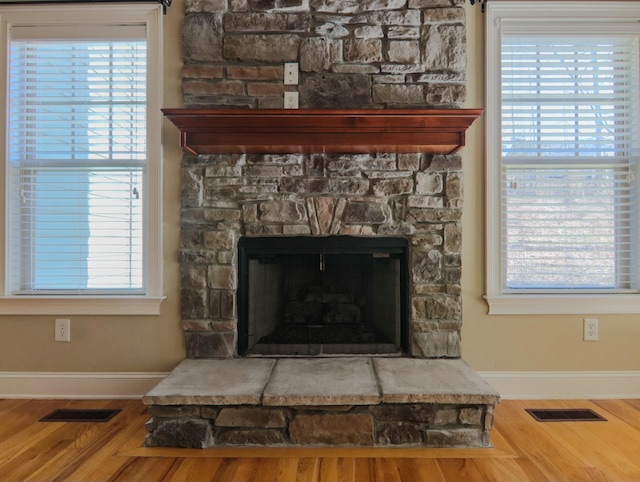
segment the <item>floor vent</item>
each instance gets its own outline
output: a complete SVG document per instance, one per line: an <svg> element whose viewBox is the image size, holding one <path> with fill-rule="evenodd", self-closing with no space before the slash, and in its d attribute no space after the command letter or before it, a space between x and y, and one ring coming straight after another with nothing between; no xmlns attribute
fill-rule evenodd
<svg viewBox="0 0 640 482"><path fill-rule="evenodd" d="M122 410L119 409L57 409L39 420L42 422L106 422L112 418Z"/></svg>
<svg viewBox="0 0 640 482"><path fill-rule="evenodd" d="M607 419L590 409L525 409L535 420L542 422L557 422L580 421L607 421Z"/></svg>

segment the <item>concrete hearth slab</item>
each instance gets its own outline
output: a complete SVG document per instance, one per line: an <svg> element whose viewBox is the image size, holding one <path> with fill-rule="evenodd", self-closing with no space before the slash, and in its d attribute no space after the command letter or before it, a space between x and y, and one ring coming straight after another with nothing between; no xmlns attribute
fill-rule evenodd
<svg viewBox="0 0 640 482"><path fill-rule="evenodd" d="M461 359L374 358L373 363L381 386L383 403L427 403L450 404L471 403L494 404L499 401L499 394Z"/></svg>
<svg viewBox="0 0 640 482"><path fill-rule="evenodd" d="M368 405L379 404L381 399L372 365L371 358L348 357L331 358L281 359L277 362L263 396L263 404L273 406L305 406Z"/></svg>
<svg viewBox="0 0 640 482"><path fill-rule="evenodd" d="M429 359L370 357L331 357L327 358L289 358L187 359L180 363L171 374L143 397L143 402L148 405L231 405L300 406L374 405L382 403L496 404L500 395L461 359Z"/></svg>
<svg viewBox="0 0 640 482"><path fill-rule="evenodd" d="M214 359L199 360L187 359L182 362L161 382L143 397L143 403L147 405L239 405L243 404L256 405L261 404L261 397L276 360L272 359L243 359Z"/></svg>

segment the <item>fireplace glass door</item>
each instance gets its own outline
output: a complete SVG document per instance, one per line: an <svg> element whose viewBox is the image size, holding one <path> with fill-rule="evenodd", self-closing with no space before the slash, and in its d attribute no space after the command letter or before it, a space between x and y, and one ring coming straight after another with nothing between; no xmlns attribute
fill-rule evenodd
<svg viewBox="0 0 640 482"><path fill-rule="evenodd" d="M244 355L263 355L300 356L346 354L401 354L404 349L407 316L406 289L407 241L400 238L363 238L344 236L324 237L280 237L242 238L239 243L239 281L238 302L239 324L239 354Z"/></svg>

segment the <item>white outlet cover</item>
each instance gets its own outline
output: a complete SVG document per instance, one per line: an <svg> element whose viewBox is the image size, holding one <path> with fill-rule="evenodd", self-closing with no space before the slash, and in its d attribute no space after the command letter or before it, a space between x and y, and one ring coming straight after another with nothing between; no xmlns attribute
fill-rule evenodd
<svg viewBox="0 0 640 482"><path fill-rule="evenodd" d="M287 109L298 109L299 105L299 93L297 92L285 92L284 95L284 108Z"/></svg>
<svg viewBox="0 0 640 482"><path fill-rule="evenodd" d="M70 319L55 319L55 331L54 340L61 342L70 342Z"/></svg>
<svg viewBox="0 0 640 482"><path fill-rule="evenodd" d="M583 335L583 341L598 341L598 319L590 318L584 318Z"/></svg>

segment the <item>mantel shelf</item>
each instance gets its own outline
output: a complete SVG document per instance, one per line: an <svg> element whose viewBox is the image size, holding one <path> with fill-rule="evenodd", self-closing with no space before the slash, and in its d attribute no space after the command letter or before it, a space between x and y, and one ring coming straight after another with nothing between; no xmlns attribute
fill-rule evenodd
<svg viewBox="0 0 640 482"><path fill-rule="evenodd" d="M183 149L194 154L237 153L364 153L387 152L416 152L452 154L465 145L465 131L482 113L482 109L380 110L364 109L294 109L162 109L164 114L180 131L180 144Z"/></svg>

